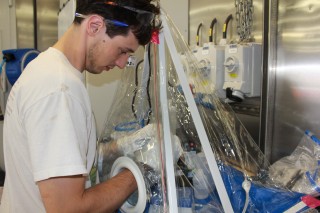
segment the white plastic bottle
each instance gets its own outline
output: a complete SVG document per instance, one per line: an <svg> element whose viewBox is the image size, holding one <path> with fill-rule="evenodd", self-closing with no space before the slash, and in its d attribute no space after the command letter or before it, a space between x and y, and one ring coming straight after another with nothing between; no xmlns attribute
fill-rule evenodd
<svg viewBox="0 0 320 213"><path fill-rule="evenodd" d="M197 153L197 156L195 164L196 164L196 168L194 172L193 180L194 194L194 209L196 213L203 213L214 212L216 213L223 212L220 204L218 200L215 200L216 196L213 196L213 192L215 189L215 185L207 164L207 161L203 152L199 152L201 153Z"/></svg>

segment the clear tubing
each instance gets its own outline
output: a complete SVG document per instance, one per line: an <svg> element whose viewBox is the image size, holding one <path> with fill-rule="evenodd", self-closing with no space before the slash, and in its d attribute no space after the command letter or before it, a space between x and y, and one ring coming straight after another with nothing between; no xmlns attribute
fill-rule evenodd
<svg viewBox="0 0 320 213"><path fill-rule="evenodd" d="M6 60L4 58L0 64L0 75L2 73L3 65L5 64Z"/></svg>

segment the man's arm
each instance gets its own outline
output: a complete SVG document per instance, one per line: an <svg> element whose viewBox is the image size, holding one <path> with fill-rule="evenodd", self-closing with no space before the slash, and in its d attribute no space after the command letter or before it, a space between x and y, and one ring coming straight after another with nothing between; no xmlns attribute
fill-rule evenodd
<svg viewBox="0 0 320 213"><path fill-rule="evenodd" d="M74 212L78 213L83 212L115 212L123 203L128 197L131 194L137 189L137 185L133 175L130 171L125 169L119 174L105 182L98 184L91 188L85 189L85 183L86 177L82 176L83 175L52 178L38 182L38 186L40 190L41 196L45 206L47 213L66 212L70 213Z"/></svg>

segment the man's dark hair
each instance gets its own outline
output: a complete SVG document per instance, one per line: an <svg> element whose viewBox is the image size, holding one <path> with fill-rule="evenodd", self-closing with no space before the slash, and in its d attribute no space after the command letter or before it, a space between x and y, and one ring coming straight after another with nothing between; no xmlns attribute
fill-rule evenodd
<svg viewBox="0 0 320 213"><path fill-rule="evenodd" d="M115 20L126 23L128 27L117 26L111 23L106 22L107 29L107 33L111 38L117 35L128 35L130 28L137 39L140 45L144 45L150 42L153 30L159 30L161 27L161 22L154 20L150 22L145 19L138 17L142 17L146 14L140 14L131 10L124 8L125 6L149 12L159 16L160 12L159 2L152 0L113 0L109 1L97 0L77 0L76 7L76 13L79 13L83 15L87 15L96 14L110 20ZM74 21L75 25L81 23L83 19L79 17L75 17ZM110 4L111 1L114 5Z"/></svg>

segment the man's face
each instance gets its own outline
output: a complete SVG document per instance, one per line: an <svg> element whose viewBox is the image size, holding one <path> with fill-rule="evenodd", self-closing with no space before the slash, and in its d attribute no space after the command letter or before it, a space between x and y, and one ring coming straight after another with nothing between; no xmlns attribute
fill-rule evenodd
<svg viewBox="0 0 320 213"><path fill-rule="evenodd" d="M122 69L126 66L128 58L132 53L136 51L139 46L139 44L137 40L131 31L129 33L127 36L117 36L110 38L105 32L101 31L91 44L88 49L86 64L86 70L91 73L98 74L104 71L108 71L116 66Z"/></svg>

